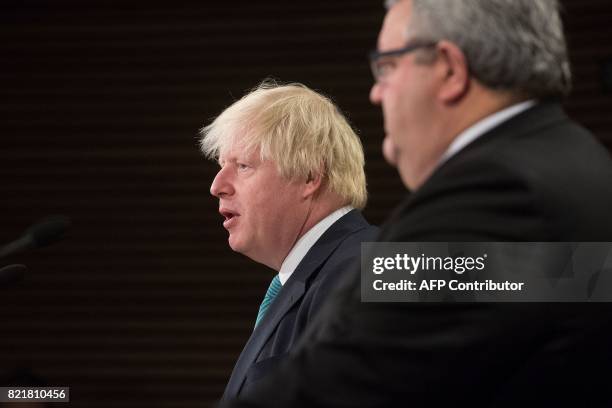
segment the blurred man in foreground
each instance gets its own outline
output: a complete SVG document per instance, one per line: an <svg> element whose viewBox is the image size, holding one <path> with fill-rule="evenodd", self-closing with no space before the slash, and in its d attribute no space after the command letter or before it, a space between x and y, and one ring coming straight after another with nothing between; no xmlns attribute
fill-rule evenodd
<svg viewBox="0 0 612 408"><path fill-rule="evenodd" d="M396 167L406 187L412 191L382 230L378 241L612 241L612 166L609 155L588 132L567 118L558 102L570 89L570 71L557 0L404 0L388 3L388 9L371 62L375 80L369 99L383 109L385 129L384 156ZM232 407L336 407L439 406L502 407L535 406L612 406L607 384L612 365L612 312L611 303L361 303L359 270L354 270L333 294L292 355L277 372Z"/></svg>
<svg viewBox="0 0 612 408"><path fill-rule="evenodd" d="M253 333L238 359L224 394L224 398L239 396L279 364L303 332L338 279L359 258L360 242L374 240L377 228L370 226L358 211L365 206L367 197L363 153L360 141L340 112L329 99L299 84L280 86L265 83L228 108L211 124L203 129L202 149L209 158L217 159L221 167L211 186L211 194L219 199L219 212L225 219L223 225L229 233L229 244L232 249L277 271L259 310Z"/></svg>

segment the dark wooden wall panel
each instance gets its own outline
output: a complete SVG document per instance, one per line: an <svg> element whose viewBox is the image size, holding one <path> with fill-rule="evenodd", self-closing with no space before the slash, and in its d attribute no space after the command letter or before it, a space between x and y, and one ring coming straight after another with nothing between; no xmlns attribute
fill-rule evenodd
<svg viewBox="0 0 612 408"><path fill-rule="evenodd" d="M603 62L612 60L612 44L610 40L612 36L612 4L606 0L567 0L561 2L565 7L564 19L572 64L573 69L574 85L572 95L565 104L571 116L580 121L591 130L605 143L608 148L612 150L612 94L604 92L603 81Z"/></svg>
<svg viewBox="0 0 612 408"><path fill-rule="evenodd" d="M381 158L382 124L380 110L367 102L371 79L365 54L373 46L384 11L380 2L370 0L226 2L59 0L51 1L3 1L0 7L0 183L2 187L0 240L8 242L45 214L68 214L75 224L66 240L54 246L3 260L28 264L27 279L19 285L0 289L0 376L20 367L28 367L52 385L71 385L73 407L205 407L220 395L235 359L249 335L259 303L273 272L229 250L215 203L207 191L217 166L204 160L197 149L197 131L235 99L268 75L283 81L300 81L334 98L361 135L366 152L370 200L365 216L379 224L405 193L397 175ZM605 0L564 1L576 81L574 94L567 104L569 111L612 147L611 95L603 93L600 62L612 56L610 45L612 9Z"/></svg>

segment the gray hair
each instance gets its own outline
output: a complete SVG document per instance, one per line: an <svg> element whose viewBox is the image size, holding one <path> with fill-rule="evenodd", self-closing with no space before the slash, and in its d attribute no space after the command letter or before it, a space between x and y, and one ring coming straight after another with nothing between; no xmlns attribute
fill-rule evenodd
<svg viewBox="0 0 612 408"><path fill-rule="evenodd" d="M517 91L531 97L543 98L567 95L571 88L571 72L563 30L558 0L412 0L412 17L406 34L411 39L431 41L447 40L456 44L465 54L471 74L484 85L493 89ZM391 7L398 0L386 0L386 7Z"/></svg>

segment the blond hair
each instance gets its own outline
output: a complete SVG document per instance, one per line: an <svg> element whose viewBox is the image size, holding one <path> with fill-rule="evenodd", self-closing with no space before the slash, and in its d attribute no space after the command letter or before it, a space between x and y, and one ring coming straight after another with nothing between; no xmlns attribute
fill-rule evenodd
<svg viewBox="0 0 612 408"><path fill-rule="evenodd" d="M344 117L330 99L298 83L281 85L265 80L249 93L223 111L213 122L201 130L201 149L207 157L215 160L238 139L248 152L259 149L262 160L270 160L276 163L279 173L289 180L307 178L313 175L321 175L328 190L338 195L348 205L361 209L365 206L367 199L363 149L360 140Z"/></svg>

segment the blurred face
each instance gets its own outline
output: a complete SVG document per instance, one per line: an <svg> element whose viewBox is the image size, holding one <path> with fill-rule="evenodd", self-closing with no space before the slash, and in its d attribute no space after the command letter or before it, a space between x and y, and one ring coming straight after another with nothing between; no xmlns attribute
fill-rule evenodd
<svg viewBox="0 0 612 408"><path fill-rule="evenodd" d="M384 119L385 137L383 144L383 153L386 160L397 168L404 183L408 188L415 189L420 186L444 150L440 151L441 147L433 130L436 119L434 115L435 84L430 65L415 63L416 52L410 52L405 54L380 58L378 65L385 74L374 85L370 94L370 99L374 104L382 106ZM404 0L395 4L387 13L378 40L378 51L389 51L404 47L412 42L405 35L411 15L411 0Z"/></svg>
<svg viewBox="0 0 612 408"><path fill-rule="evenodd" d="M229 233L228 243L232 249L272 268L278 270L287 254L297 240L305 223L311 200L304 195L305 182L285 180L279 173L274 162L261 160L259 151L248 153L238 142L222 153L219 158L221 168L214 179L210 189L212 195L219 199L219 211L223 218L223 226Z"/></svg>

